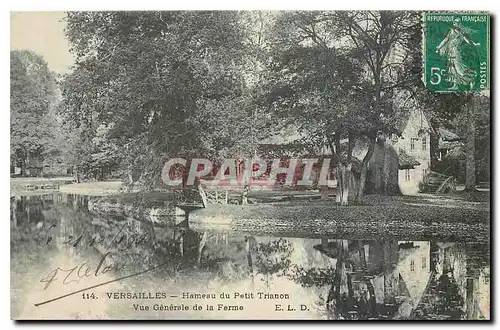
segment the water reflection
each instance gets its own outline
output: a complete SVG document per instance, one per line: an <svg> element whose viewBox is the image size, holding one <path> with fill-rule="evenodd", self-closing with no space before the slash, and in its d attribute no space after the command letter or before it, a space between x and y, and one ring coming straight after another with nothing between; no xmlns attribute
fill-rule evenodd
<svg viewBox="0 0 500 330"><path fill-rule="evenodd" d="M23 313L23 305L30 302L30 296L35 287L41 291L41 296L52 297L57 292L80 289L86 286L85 277L73 283L53 283L44 291L40 279L46 279L51 270L69 262L86 264L115 279L168 262L168 265L139 276L118 282L112 289L117 292L144 291L162 291L173 293L169 303L184 304L182 292L235 292L239 290L257 293L278 293L290 295L283 306L307 306L303 313L281 314L276 312L275 305L283 301L274 299L248 302L246 311L241 313L215 314L204 311L191 313L195 318L228 317L342 319L474 319L489 318L489 246L484 244L452 242L380 240L347 240L329 237L319 239L254 236L250 233L196 230L182 223L177 226L162 226L145 221L115 216L105 216L87 212L87 197L61 194L11 198L11 240L13 316ZM167 317L157 311L142 312L121 308L122 301L105 303L116 307L105 310L103 317L138 318ZM172 313L168 317L190 318L189 313Z"/></svg>

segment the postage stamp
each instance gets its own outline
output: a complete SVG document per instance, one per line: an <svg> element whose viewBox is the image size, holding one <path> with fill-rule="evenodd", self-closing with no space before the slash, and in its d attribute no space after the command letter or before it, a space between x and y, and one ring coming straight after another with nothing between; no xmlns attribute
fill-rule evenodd
<svg viewBox="0 0 500 330"><path fill-rule="evenodd" d="M489 89L490 50L489 39L489 14L483 13L424 13L424 38L423 42L424 52L424 82L426 87L438 92L469 91L476 91Z"/></svg>

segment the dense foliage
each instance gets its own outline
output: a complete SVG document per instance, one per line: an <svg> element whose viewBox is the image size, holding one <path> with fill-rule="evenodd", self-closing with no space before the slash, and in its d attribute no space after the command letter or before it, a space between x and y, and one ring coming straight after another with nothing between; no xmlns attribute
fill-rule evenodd
<svg viewBox="0 0 500 330"><path fill-rule="evenodd" d="M128 175L129 183L139 180L147 187L157 185L164 160L169 157L207 157L215 159L235 155L243 150L238 147L251 130L248 120L251 109L251 92L246 86L245 56L247 50L244 23L237 12L80 12L67 14L67 36L77 57L75 70L67 76L63 85L64 105L61 112L68 123L80 130L77 142L88 154L77 163L89 169L104 168L109 170L120 169Z"/></svg>
<svg viewBox="0 0 500 330"><path fill-rule="evenodd" d="M308 154L331 158L341 188L339 195L344 205L349 198L362 198L366 179L367 165L379 136L401 135L399 121L410 108L423 107L434 126L446 126L464 138L470 135L464 125L468 120L463 106L475 96L438 95L427 92L421 81L421 22L419 12L294 12L179 11L171 12L131 12L69 12L66 16L66 33L75 61L72 71L61 78L59 87L43 58L29 51L13 52L11 62L11 159L25 171L30 161L56 158L84 178L102 180L113 176L146 190L161 186L161 169L166 159L177 157L204 157L216 162L222 159L254 156L262 139L284 129L295 129L299 137L296 142L311 149ZM475 155L479 178L488 178L489 108L488 104L475 113L477 150L466 150ZM346 190L353 165L358 167L359 185L353 193ZM363 145L368 151L364 158L354 161L352 153L355 145Z"/></svg>
<svg viewBox="0 0 500 330"><path fill-rule="evenodd" d="M11 51L10 81L11 87L10 97L11 109L10 135L11 151L11 163L21 167L21 175L30 175L30 169L43 167L43 159L54 152L54 143L57 125L55 121L53 109L57 98L55 76L50 71L44 59L40 56L31 51Z"/></svg>

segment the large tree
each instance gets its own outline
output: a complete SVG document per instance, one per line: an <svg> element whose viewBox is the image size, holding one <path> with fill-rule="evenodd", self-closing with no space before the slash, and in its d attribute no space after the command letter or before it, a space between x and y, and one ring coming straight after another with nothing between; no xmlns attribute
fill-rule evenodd
<svg viewBox="0 0 500 330"><path fill-rule="evenodd" d="M405 91L408 87L419 82L415 74L415 66L420 55L415 44L420 35L420 16L419 12L397 11L370 11L366 12L340 12L335 14L339 28L347 41L347 47L351 47L361 54L362 67L359 69L365 71L363 89L370 96L369 103L365 108L363 112L364 119L369 123L369 127L359 132L368 141L368 150L362 161L360 181L357 196L359 201L362 197L365 189L367 170L367 166L373 154L375 144L380 134L387 136L401 133L396 126L396 118L400 115L397 104L406 98Z"/></svg>
<svg viewBox="0 0 500 330"><path fill-rule="evenodd" d="M416 13L397 12L291 12L282 14L276 25L276 37L272 65L278 82L273 93L275 100L286 117L297 123L317 145L327 144L333 154L332 160L337 169L338 190L337 198L344 205L348 203L350 175L353 163L353 148L357 141L367 144L367 151L362 161L359 189L353 194L358 200L362 199L365 186L368 163L372 157L378 135L398 133L394 119L399 115L393 99L403 98L403 90L416 82L414 69L416 56L414 50L419 32L419 17ZM344 148L341 140L348 140Z"/></svg>
<svg viewBox="0 0 500 330"><path fill-rule="evenodd" d="M347 204L350 171L351 167L352 146L354 142L354 135L364 124L359 116L365 100L359 88L360 77L356 69L359 62L357 56L349 50L341 49L336 41L339 36L330 19L330 13L318 12L288 12L282 14L275 23L272 58L269 65L274 75L271 88L271 98L275 105L275 115L280 118L282 126L295 125L302 133L304 143L317 146L312 152L321 154L324 145L332 152L331 164L337 168L338 191L337 196L340 203ZM341 141L348 138L348 150L341 151Z"/></svg>
<svg viewBox="0 0 500 330"><path fill-rule="evenodd" d="M42 167L44 157L49 153L54 142L55 124L52 109L56 102L56 83L55 76L49 69L43 57L31 51L24 50L20 51L11 51L10 86L11 118L10 124L11 134L11 163L15 165L21 165L21 175L30 175L30 167Z"/></svg>
<svg viewBox="0 0 500 330"><path fill-rule="evenodd" d="M126 173L130 183L139 180L148 187L153 187L160 182L161 169L165 160L171 157L198 157L221 158L236 153L238 143L245 140L248 129L249 98L245 91L245 80L243 74L243 59L245 54L244 33L239 13L235 12L73 12L67 14L67 35L76 58L75 70L66 78L63 90L64 102L63 115L76 128L84 128L81 132L89 142L94 138L99 124L107 127L106 138L108 142L117 147L116 152L120 154L120 169Z"/></svg>
<svg viewBox="0 0 500 330"><path fill-rule="evenodd" d="M451 130L457 134L464 143L464 147L454 151L454 159L442 160L446 166L450 166L450 162L457 162L461 157L462 152L465 157L465 191L471 191L475 190L477 181L476 174L478 174L481 180L489 181L490 145L490 106L489 93L481 92L451 93L436 93L426 89L422 86L417 86L414 92L432 126L436 129L435 134L439 134L437 128L442 127ZM459 178L463 178L459 171L452 174ZM432 155L435 160L438 155ZM434 163L433 166L437 165L439 169L439 164Z"/></svg>

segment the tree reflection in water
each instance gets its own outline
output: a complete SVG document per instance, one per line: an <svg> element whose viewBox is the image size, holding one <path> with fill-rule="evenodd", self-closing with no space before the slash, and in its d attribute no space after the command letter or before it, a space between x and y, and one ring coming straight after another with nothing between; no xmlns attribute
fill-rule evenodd
<svg viewBox="0 0 500 330"><path fill-rule="evenodd" d="M364 241L334 240L323 240L322 244L315 246L318 251L336 260L336 266L323 269L318 268L304 269L304 267L293 267L290 273L290 278L305 287L318 286L329 286L327 299L324 303L327 309L329 319L339 319L352 320L376 318L393 316L398 307L394 304L377 304L374 286L372 280L383 267L379 267L379 262L387 268L384 272L385 276L385 282L389 282L387 277L392 276L393 263L383 262L388 259L382 259L377 263L367 263ZM387 301L393 301L397 293L397 289L390 292L386 289L385 296ZM377 245L381 248L392 245L394 251L394 242L383 242Z"/></svg>
<svg viewBox="0 0 500 330"><path fill-rule="evenodd" d="M459 320L463 318L465 310L464 309L464 300L460 293L457 285L454 279L447 274L439 276L436 282L431 284L430 289L424 300L423 300L414 314L414 319L435 320L442 319Z"/></svg>
<svg viewBox="0 0 500 330"><path fill-rule="evenodd" d="M88 212L86 197L58 194L11 198L11 242L13 258L27 250L53 249L66 251L73 255L84 255L91 250L100 252L108 251L121 262L127 262L126 274L143 270L170 260L169 266L148 274L153 282L163 279L183 277L195 282L214 280L222 285L260 278L270 291L276 279L296 284L315 297L329 319L363 320L368 319L475 319L489 316L489 298L485 301L482 297L489 293L489 246L484 244L475 244L432 242L400 242L396 240L347 240L332 238L312 239L304 238L258 237L226 231L203 230L186 227L168 227L121 216L102 215Z"/></svg>

